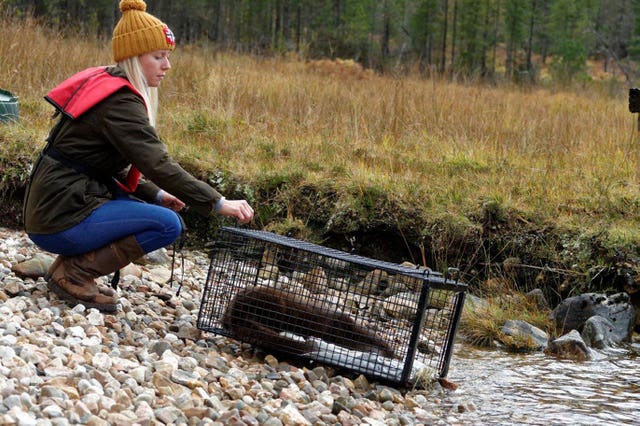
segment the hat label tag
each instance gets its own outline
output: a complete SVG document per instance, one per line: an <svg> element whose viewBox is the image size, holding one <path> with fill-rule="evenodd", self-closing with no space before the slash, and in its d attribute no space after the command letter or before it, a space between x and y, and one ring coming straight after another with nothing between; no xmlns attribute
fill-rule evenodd
<svg viewBox="0 0 640 426"><path fill-rule="evenodd" d="M166 25L163 29L163 33L164 32L167 44L171 46L175 46L176 43L174 34L173 33Z"/></svg>

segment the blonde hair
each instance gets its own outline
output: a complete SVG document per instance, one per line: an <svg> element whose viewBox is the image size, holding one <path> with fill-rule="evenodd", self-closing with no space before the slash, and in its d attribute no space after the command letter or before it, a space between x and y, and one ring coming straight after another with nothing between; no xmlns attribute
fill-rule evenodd
<svg viewBox="0 0 640 426"><path fill-rule="evenodd" d="M145 102L149 118L151 125L155 127L158 105L158 96L156 87L149 87L145 78L138 55L121 61L116 64L124 70L130 82L141 94Z"/></svg>

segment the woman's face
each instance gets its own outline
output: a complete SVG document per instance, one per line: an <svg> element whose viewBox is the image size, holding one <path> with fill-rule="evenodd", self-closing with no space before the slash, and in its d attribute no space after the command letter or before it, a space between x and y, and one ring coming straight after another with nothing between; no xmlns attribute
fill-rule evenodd
<svg viewBox="0 0 640 426"><path fill-rule="evenodd" d="M171 51L167 50L157 50L141 55L140 58L140 62L142 66L143 73L149 87L158 87L167 72L171 67L169 60L169 58Z"/></svg>

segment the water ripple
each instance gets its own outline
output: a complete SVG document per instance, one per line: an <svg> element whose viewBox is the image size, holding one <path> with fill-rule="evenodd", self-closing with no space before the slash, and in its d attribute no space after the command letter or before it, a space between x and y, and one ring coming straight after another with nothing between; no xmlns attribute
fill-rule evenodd
<svg viewBox="0 0 640 426"><path fill-rule="evenodd" d="M500 351L478 349L460 345L455 347L448 378L459 385L458 390L450 394L445 402L454 407L461 401L472 402L475 409L459 413L451 413L450 424L569 425L608 425L639 424L638 415L640 411L640 369L639 346L633 344L627 349L614 349L603 352L594 352L594 360L583 362L561 360L539 353L526 355L510 354Z"/></svg>

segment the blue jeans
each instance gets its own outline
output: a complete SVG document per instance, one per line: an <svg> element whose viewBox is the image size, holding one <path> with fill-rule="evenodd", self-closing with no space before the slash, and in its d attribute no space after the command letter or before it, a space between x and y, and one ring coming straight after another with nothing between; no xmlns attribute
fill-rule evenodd
<svg viewBox="0 0 640 426"><path fill-rule="evenodd" d="M120 198L105 203L94 211L81 222L70 228L55 234L29 234L30 239L41 248L52 253L71 256L86 253L97 249L130 235L135 235L137 242L146 253L171 244L179 237L182 231L182 223L178 214L171 209L126 198Z"/></svg>

